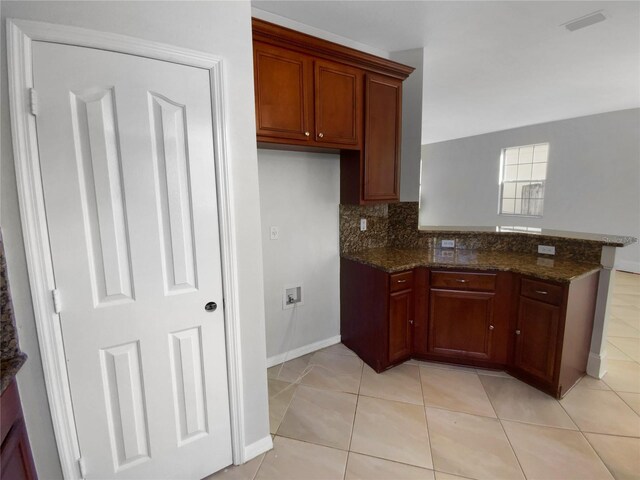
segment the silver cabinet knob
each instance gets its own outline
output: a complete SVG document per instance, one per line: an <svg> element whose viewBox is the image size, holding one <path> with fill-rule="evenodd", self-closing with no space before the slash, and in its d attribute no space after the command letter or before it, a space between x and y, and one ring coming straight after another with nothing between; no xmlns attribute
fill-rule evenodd
<svg viewBox="0 0 640 480"><path fill-rule="evenodd" d="M414 320L409 320L409 322L412 326L414 324Z"/></svg>
<svg viewBox="0 0 640 480"><path fill-rule="evenodd" d="M519 329L515 331L516 335L520 335L521 333L521 332Z"/></svg>
<svg viewBox="0 0 640 480"><path fill-rule="evenodd" d="M320 133L318 134L319 138L323 138L324 137L323 133Z"/></svg>
<svg viewBox="0 0 640 480"><path fill-rule="evenodd" d="M493 325L489 325L489 330L492 331L494 330L494 326Z"/></svg>
<svg viewBox="0 0 640 480"><path fill-rule="evenodd" d="M306 131L305 134L305 136L309 137L310 136L310 132Z"/></svg>

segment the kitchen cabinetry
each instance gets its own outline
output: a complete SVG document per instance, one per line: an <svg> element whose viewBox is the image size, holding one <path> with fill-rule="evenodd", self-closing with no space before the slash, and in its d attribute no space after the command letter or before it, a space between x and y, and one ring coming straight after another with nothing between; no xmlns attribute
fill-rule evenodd
<svg viewBox="0 0 640 480"><path fill-rule="evenodd" d="M424 266L398 273L388 273L357 261L341 258L341 341L376 371L380 372L411 357L427 360L503 369L526 382L558 398L565 394L584 374L589 351L599 273L592 273L565 284L558 284L507 272L433 270Z"/></svg>
<svg viewBox="0 0 640 480"><path fill-rule="evenodd" d="M389 338L388 363L395 363L399 361L408 359L411 355L413 350L413 329L415 312L414 310L413 271L394 274L389 275Z"/></svg>
<svg viewBox="0 0 640 480"><path fill-rule="evenodd" d="M0 397L0 426L1 436L0 459L0 479L5 480L29 480L37 478L30 447L25 426L16 382L14 379Z"/></svg>
<svg viewBox="0 0 640 480"><path fill-rule="evenodd" d="M253 18L254 71L256 108L256 124L258 145L263 147L310 150L341 153L341 203L360 204L399 201L400 136L401 128L402 81L414 70L410 67Z"/></svg>
<svg viewBox="0 0 640 480"><path fill-rule="evenodd" d="M598 274L593 274L573 281L565 285L524 277L518 277L518 306L513 338L513 353L507 369L512 374L559 398L563 396L577 381L583 375L586 368L591 338L598 280Z"/></svg>
<svg viewBox="0 0 640 480"><path fill-rule="evenodd" d="M313 57L297 52L254 41L254 74L256 105L256 124L258 141L282 143L300 142L309 146L337 146L357 148L360 144L362 125L362 72L357 69L327 61L314 61Z"/></svg>
<svg viewBox="0 0 640 480"><path fill-rule="evenodd" d="M416 345L416 353L426 359L446 361L455 361L473 365L490 367L504 364L508 351L508 321L511 292L511 276L508 272L488 273L472 272L432 271L429 294L427 345Z"/></svg>
<svg viewBox="0 0 640 480"><path fill-rule="evenodd" d="M341 341L376 371L380 372L392 365L408 360L412 353L415 307L413 285L414 273L411 271L392 274L346 259L341 259Z"/></svg>

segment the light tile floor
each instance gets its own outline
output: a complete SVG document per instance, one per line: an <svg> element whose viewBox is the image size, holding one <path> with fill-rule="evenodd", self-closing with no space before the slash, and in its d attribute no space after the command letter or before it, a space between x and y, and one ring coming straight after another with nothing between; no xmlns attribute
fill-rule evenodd
<svg viewBox="0 0 640 480"><path fill-rule="evenodd" d="M271 432L274 436L274 449L240 467L231 467L212 476L209 480L315 479L376 480L425 479L433 480L478 479L539 479L543 480L622 479L640 478L640 276L618 272L612 299L612 316L608 333L609 373L601 380L586 377L559 402L504 373L413 361L378 375L343 345L336 345L269 369L270 418Z"/></svg>

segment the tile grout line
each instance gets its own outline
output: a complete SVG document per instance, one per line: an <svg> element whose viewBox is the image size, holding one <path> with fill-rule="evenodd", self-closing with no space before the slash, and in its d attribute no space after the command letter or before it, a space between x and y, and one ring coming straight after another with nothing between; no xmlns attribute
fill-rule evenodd
<svg viewBox="0 0 640 480"><path fill-rule="evenodd" d="M347 460L345 464L345 467L343 476L343 480L347 479L346 478L346 474L350 456L353 437L354 432L355 428L355 424L358 408L360 396L360 392L362 384L364 369L364 362L360 359L362 363L361 368L360 376L360 380L358 386L358 391L356 395L356 402L349 440L349 444L347 450Z"/></svg>
<svg viewBox="0 0 640 480"><path fill-rule="evenodd" d="M498 415L495 407L487 390L480 379L480 383L489 401L499 423L505 437L511 449L515 459L518 464L519 468L520 468L524 478L527 479L527 474L526 474L519 458L511 441L511 440L507 434L501 419Z"/></svg>
<svg viewBox="0 0 640 480"><path fill-rule="evenodd" d="M428 416L426 410L426 400L424 396L424 389L422 379L422 368L418 367L420 386L423 402L423 410L425 417L425 422L427 433L429 445L429 451L431 458L431 463L433 468L434 474L434 478L436 477L435 473L436 471L435 458L433 454L432 437L429 431L429 423Z"/></svg>

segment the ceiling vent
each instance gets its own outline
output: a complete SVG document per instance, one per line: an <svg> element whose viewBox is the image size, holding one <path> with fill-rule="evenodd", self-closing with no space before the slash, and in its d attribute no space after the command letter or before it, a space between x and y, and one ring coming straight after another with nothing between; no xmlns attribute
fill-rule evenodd
<svg viewBox="0 0 640 480"><path fill-rule="evenodd" d="M568 30L572 32L592 25L606 20L605 16L602 12L602 10L600 10L570 21L562 25Z"/></svg>

